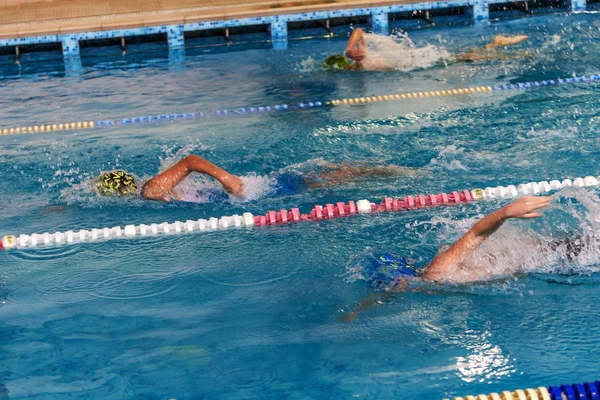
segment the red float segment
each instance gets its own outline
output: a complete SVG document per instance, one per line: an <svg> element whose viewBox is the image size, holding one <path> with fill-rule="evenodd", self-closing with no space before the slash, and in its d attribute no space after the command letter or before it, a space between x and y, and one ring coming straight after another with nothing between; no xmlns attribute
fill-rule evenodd
<svg viewBox="0 0 600 400"><path fill-rule="evenodd" d="M354 201L349 201L348 204L348 213L351 215L355 215L357 212L356 206Z"/></svg>
<svg viewBox="0 0 600 400"><path fill-rule="evenodd" d="M386 197L382 203L382 205L385 211L392 211L393 209L393 199L391 198Z"/></svg>
<svg viewBox="0 0 600 400"><path fill-rule="evenodd" d="M417 196L417 197L415 202L417 207L425 207L427 206L427 202L425 196L421 195Z"/></svg>
<svg viewBox="0 0 600 400"><path fill-rule="evenodd" d="M331 219L335 217L334 207L333 204L326 204L324 209L325 213L324 214L327 219Z"/></svg>
<svg viewBox="0 0 600 400"><path fill-rule="evenodd" d="M465 202L469 202L474 200L473 199L470 191L467 190L463 190L461 193L463 197L463 201Z"/></svg>
<svg viewBox="0 0 600 400"><path fill-rule="evenodd" d="M316 220L324 219L323 218L322 207L318 205L316 205L311 212L311 217Z"/></svg>
<svg viewBox="0 0 600 400"><path fill-rule="evenodd" d="M266 215L265 215L267 223L267 224L272 225L276 225L277 223L277 213L274 211L268 211Z"/></svg>
<svg viewBox="0 0 600 400"><path fill-rule="evenodd" d="M280 210L279 214L278 212L277 215L277 219L278 223L283 224L287 224L288 220L288 211L286 210Z"/></svg>
<svg viewBox="0 0 600 400"><path fill-rule="evenodd" d="M430 205L435 206L437 205L438 201L437 196L433 194L429 194L431 195L428 195L428 201Z"/></svg>
<svg viewBox="0 0 600 400"><path fill-rule="evenodd" d="M460 201L460 196L458 192L455 191L451 193L449 197L450 201L450 202L458 204Z"/></svg>
<svg viewBox="0 0 600 400"><path fill-rule="evenodd" d="M405 203L405 207L409 209L414 208L415 206L415 200L412 196L408 196L404 199Z"/></svg>
<svg viewBox="0 0 600 400"><path fill-rule="evenodd" d="M336 204L336 210L335 208L336 216L343 217L346 213L345 205L343 202L339 202L337 203Z"/></svg>
<svg viewBox="0 0 600 400"><path fill-rule="evenodd" d="M1 238L0 240L0 251L4 249L3 245L3 241Z"/></svg>
<svg viewBox="0 0 600 400"><path fill-rule="evenodd" d="M299 222L301 218L301 216L300 212L298 208L293 208L290 210L291 216L291 220L294 222Z"/></svg>
<svg viewBox="0 0 600 400"><path fill-rule="evenodd" d="M438 195L438 200L443 204L448 204L450 200L449 199L449 195L445 193L442 193Z"/></svg>

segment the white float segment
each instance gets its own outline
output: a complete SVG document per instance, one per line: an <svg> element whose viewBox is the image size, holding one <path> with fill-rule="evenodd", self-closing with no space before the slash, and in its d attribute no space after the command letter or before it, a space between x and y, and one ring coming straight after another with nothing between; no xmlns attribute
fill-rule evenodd
<svg viewBox="0 0 600 400"><path fill-rule="evenodd" d="M255 222L254 220L254 216L250 213L243 213L242 217L244 226L248 227L250 226L254 226Z"/></svg>
<svg viewBox="0 0 600 400"><path fill-rule="evenodd" d="M244 212L243 216L238 215L226 216L219 218L210 218L209 220L201 219L197 221L189 220L185 222L177 221L171 224L167 223L154 224L127 225L123 228L119 226L110 228L106 227L99 229L72 231L50 233L46 232L42 234L34 233L30 235L22 234L17 237L10 235L4 236L1 241L3 248L7 250L18 248L28 248L66 244L73 244L88 241L109 240L123 237L128 238L139 236L149 236L178 234L216 230L225 228L254 226L254 214Z"/></svg>
<svg viewBox="0 0 600 400"><path fill-rule="evenodd" d="M359 213L369 213L372 211L371 206L371 202L368 200L363 200L365 199L361 200L358 200L356 204L358 209Z"/></svg>
<svg viewBox="0 0 600 400"><path fill-rule="evenodd" d="M597 186L599 182L598 183L598 179L592 176L588 176L584 178L584 186Z"/></svg>
<svg viewBox="0 0 600 400"><path fill-rule="evenodd" d="M513 399L518 400L527 400L527 398L524 391L522 390L517 390L513 392Z"/></svg>
<svg viewBox="0 0 600 400"><path fill-rule="evenodd" d="M542 181L538 183L538 186L542 192L548 192L552 190L548 181Z"/></svg>
<svg viewBox="0 0 600 400"><path fill-rule="evenodd" d="M550 393L549 393L547 388L545 387L538 387L537 391L541 400L551 400L551 398Z"/></svg>
<svg viewBox="0 0 600 400"><path fill-rule="evenodd" d="M560 181L556 180L553 180L549 182L550 186L553 190L558 190L562 188L562 185Z"/></svg>

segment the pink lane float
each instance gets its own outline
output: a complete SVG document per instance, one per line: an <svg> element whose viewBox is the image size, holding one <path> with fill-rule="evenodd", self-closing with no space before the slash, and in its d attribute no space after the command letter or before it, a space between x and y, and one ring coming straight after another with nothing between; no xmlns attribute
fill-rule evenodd
<svg viewBox="0 0 600 400"><path fill-rule="evenodd" d="M0 250L6 250L68 245L81 243L150 236L199 233L235 228L244 228L293 224L308 221L320 221L351 216L359 214L372 215L382 212L399 212L431 207L459 205L475 201L509 198L545 193L570 186L579 187L598 186L599 182L598 177L589 176L582 178L535 182L517 185L491 187L447 193L412 196L401 198L386 197L379 204L364 200L344 202L338 202L334 204L315 205L309 213L301 213L297 207L289 210L269 211L265 215L256 216L250 213L205 219L134 225L118 226L110 228L106 227L97 229L48 233L50 232L4 236L0 244Z"/></svg>

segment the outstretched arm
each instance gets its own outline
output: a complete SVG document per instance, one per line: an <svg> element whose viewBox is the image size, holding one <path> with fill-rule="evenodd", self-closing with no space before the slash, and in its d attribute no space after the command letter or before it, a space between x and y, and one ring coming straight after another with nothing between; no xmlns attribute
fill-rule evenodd
<svg viewBox="0 0 600 400"><path fill-rule="evenodd" d="M392 297L394 295L389 292L372 292L363 299L362 299L357 308L350 312L344 314L339 317L340 322L352 322L358 318L359 314L375 306Z"/></svg>
<svg viewBox="0 0 600 400"><path fill-rule="evenodd" d="M514 35L512 36L496 35L491 43L487 44L486 48L490 49L498 47L507 46L519 43L524 41L528 39L528 35Z"/></svg>
<svg viewBox="0 0 600 400"><path fill-rule="evenodd" d="M356 28L352 33L349 39L345 52L345 56L356 61L361 61L365 58L366 50L366 42L364 38L364 31L360 28Z"/></svg>
<svg viewBox="0 0 600 400"><path fill-rule="evenodd" d="M449 280L453 270L459 266L490 236L509 218L516 218L525 219L536 218L541 215L540 210L548 205L551 201L551 197L534 197L528 196L523 197L508 205L488 215L477 222L471 229L449 248L445 251L437 255L421 276L424 280L441 281Z"/></svg>
<svg viewBox="0 0 600 400"><path fill-rule="evenodd" d="M145 199L164 201L169 201L177 198L172 190L186 177L193 172L197 172L206 174L216 179L223 184L224 188L227 192L239 196L243 196L243 184L240 178L227 172L208 161L196 155L189 155L165 171L159 174L146 183L143 188L142 195Z"/></svg>
<svg viewBox="0 0 600 400"><path fill-rule="evenodd" d="M305 180L310 188L323 188L346 183L358 181L364 178L382 178L400 176L413 177L418 175L420 171L416 169L394 165L344 165L330 164L323 171L316 175L316 179L307 178Z"/></svg>

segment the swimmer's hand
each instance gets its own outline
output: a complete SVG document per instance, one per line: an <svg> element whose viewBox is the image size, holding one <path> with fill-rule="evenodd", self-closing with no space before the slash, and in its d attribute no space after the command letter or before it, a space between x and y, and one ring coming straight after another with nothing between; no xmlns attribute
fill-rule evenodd
<svg viewBox="0 0 600 400"><path fill-rule="evenodd" d="M347 49L345 52L346 57L347 57L355 61L361 61L365 59L366 55L366 51L363 49Z"/></svg>
<svg viewBox="0 0 600 400"><path fill-rule="evenodd" d="M244 197L244 184L242 180L237 176L231 174L227 174L218 180L223 184L224 189L227 193L232 194L239 197Z"/></svg>
<svg viewBox="0 0 600 400"><path fill-rule="evenodd" d="M503 208L504 218L513 218L526 219L537 218L541 216L540 210L546 207L550 204L552 198L548 196L543 197L529 196L525 196L508 205Z"/></svg>

